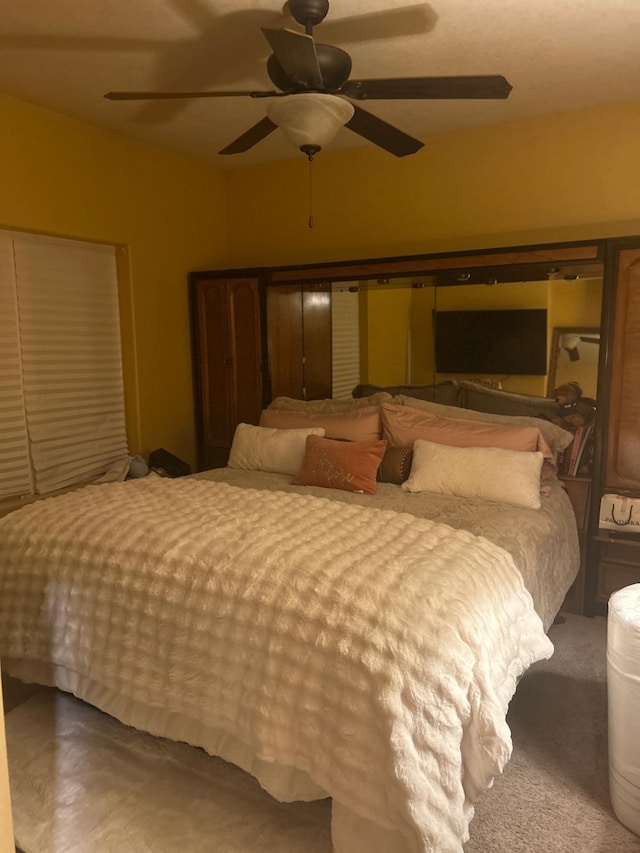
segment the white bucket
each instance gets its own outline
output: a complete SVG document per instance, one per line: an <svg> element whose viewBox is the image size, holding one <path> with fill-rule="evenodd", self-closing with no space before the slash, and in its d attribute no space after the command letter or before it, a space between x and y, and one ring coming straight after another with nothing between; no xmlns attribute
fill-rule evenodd
<svg viewBox="0 0 640 853"><path fill-rule="evenodd" d="M640 583L623 588L610 596L608 610L607 668L608 702L609 772L611 802L618 819L629 829L640 836Z"/></svg>

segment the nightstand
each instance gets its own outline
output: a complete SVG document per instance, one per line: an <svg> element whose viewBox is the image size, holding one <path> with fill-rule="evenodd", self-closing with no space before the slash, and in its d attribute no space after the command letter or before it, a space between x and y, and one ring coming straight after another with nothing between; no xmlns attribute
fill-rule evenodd
<svg viewBox="0 0 640 853"><path fill-rule="evenodd" d="M640 582L640 536L631 534L618 534L601 529L593 538L595 548L597 548L597 574L595 594L595 603L598 613L605 614L610 594L622 588Z"/></svg>
<svg viewBox="0 0 640 853"><path fill-rule="evenodd" d="M591 480L587 477L561 475L559 478L564 485L574 510L577 524L580 549L580 568L577 576L566 596L561 609L569 613L584 614L587 535L588 531L589 501Z"/></svg>

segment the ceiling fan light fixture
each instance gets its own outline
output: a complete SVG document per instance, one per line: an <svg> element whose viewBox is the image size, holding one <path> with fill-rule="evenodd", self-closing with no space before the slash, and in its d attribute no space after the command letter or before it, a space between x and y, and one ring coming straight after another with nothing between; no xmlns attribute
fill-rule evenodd
<svg viewBox="0 0 640 853"><path fill-rule="evenodd" d="M287 12L305 31L262 26L261 30L272 51L266 63L266 72L276 90L254 91L110 92L104 96L111 100L143 100L246 97L265 99L277 98L260 120L219 151L220 156L246 152L281 126L285 136L311 160L318 151L335 138L341 127L397 157L415 154L424 147L424 143L350 101L396 100L505 99L513 87L502 75L478 75L393 78L351 79L352 62L349 54L341 48L314 41L313 30L329 12L329 0L288 0ZM364 11L363 16L373 14L378 22L381 13Z"/></svg>
<svg viewBox="0 0 640 853"><path fill-rule="evenodd" d="M333 140L341 128L354 116L354 106L343 98L329 94L304 92L276 100L267 109L268 118L280 128L291 143L308 154L310 150L316 153L320 148Z"/></svg>

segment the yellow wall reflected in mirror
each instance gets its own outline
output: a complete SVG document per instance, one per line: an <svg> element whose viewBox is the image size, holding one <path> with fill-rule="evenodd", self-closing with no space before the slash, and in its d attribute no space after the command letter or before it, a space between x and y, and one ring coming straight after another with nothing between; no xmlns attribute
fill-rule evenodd
<svg viewBox="0 0 640 853"><path fill-rule="evenodd" d="M393 282L388 286L374 282L360 282L360 354L361 382L378 385L431 384L444 378L486 380L509 391L546 397L553 389L548 386L549 376L456 374L437 374L434 365L433 310L473 310L543 308L547 310L547 331L548 365L552 363L553 330L557 327L598 328L600 321L602 294L602 277L571 280L553 280L439 287L410 280ZM564 365L563 355L555 362L570 378L565 381L579 381L586 396L594 397L597 383L597 345L586 345L580 349L580 359Z"/></svg>

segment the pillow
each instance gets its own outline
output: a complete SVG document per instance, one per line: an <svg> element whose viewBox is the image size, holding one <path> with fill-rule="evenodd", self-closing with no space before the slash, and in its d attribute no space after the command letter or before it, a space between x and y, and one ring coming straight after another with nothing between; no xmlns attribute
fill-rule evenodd
<svg viewBox="0 0 640 853"><path fill-rule="evenodd" d="M406 481L410 473L413 452L411 447L391 447L387 446L377 474L377 478L379 482L388 483L399 485Z"/></svg>
<svg viewBox="0 0 640 853"><path fill-rule="evenodd" d="M418 439L414 445L411 473L407 481L401 485L402 489L412 492L427 492L465 497L478 498L534 509L540 509L540 479L543 456L541 452L526 452L493 447L455 447Z"/></svg>
<svg viewBox="0 0 640 853"><path fill-rule="evenodd" d="M393 402L399 405L406 406L460 420L471 420L508 426L528 426L538 428L554 455L563 452L572 441L572 434L566 430L552 423L541 418L533 417L500 415L458 407L448 406L401 395L394 398Z"/></svg>
<svg viewBox="0 0 640 853"><path fill-rule="evenodd" d="M306 450L302 467L291 482L295 485L317 486L367 494L375 494L377 489L376 474L386 447L386 442L381 440L369 442L348 442L323 438L311 434L306 441Z"/></svg>
<svg viewBox="0 0 640 853"><path fill-rule="evenodd" d="M380 408L375 406L358 408L348 412L336 413L317 413L293 412L269 409L263 410L260 420L260 426L282 429L320 427L324 429L326 438L341 439L351 441L375 441L381 439Z"/></svg>
<svg viewBox="0 0 640 853"><path fill-rule="evenodd" d="M416 439L423 439L437 443L462 447L472 446L479 447L496 447L520 451L534 451L539 450L553 463L553 456L537 427L517 427L498 425L472 420L458 420L391 403L382 405L382 413L383 436L392 447L411 446Z"/></svg>
<svg viewBox="0 0 640 853"><path fill-rule="evenodd" d="M381 391L357 398L351 397L313 400L307 401L281 396L277 397L269 404L268 409L314 413L338 413L351 411L357 408L375 406L392 399L392 394Z"/></svg>
<svg viewBox="0 0 640 853"><path fill-rule="evenodd" d="M228 467L296 475L302 464L306 447L306 440L309 435L324 436L324 430L319 427L303 429L273 429L241 423L236 427L228 462Z"/></svg>
<svg viewBox="0 0 640 853"><path fill-rule="evenodd" d="M458 405L459 387L457 381L448 379L431 385L399 385L391 386L359 385L354 388L352 393L354 397L362 397L384 391L393 396L406 395L420 399L434 401L449 405ZM379 403L385 402L384 398Z"/></svg>
<svg viewBox="0 0 640 853"><path fill-rule="evenodd" d="M554 399L508 391L497 388L493 388L481 383L470 380L461 380L460 385L461 405L470 409L509 416L544 417L549 419L555 416L557 405Z"/></svg>

